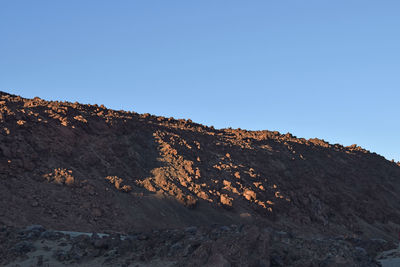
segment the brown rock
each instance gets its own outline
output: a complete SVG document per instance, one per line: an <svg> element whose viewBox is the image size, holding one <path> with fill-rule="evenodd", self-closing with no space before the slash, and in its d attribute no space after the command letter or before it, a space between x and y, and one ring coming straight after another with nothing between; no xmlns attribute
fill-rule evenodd
<svg viewBox="0 0 400 267"><path fill-rule="evenodd" d="M232 198L229 197L225 194L221 194L220 196L220 200L221 204L222 204L228 207L232 207Z"/></svg>
<svg viewBox="0 0 400 267"><path fill-rule="evenodd" d="M243 195L247 200L251 201L256 199L256 193L254 191L247 189L246 189L243 194Z"/></svg>

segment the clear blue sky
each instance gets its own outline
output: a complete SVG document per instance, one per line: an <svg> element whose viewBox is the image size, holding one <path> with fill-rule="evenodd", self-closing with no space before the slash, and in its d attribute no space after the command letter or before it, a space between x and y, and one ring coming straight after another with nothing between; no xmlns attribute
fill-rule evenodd
<svg viewBox="0 0 400 267"><path fill-rule="evenodd" d="M64 100L103 104L110 108L181 118L190 118L195 121L220 128L226 127L277 130L283 133L290 132L299 137L320 137L332 143L348 145L355 143L391 159L400 160L400 1L336 0L294 1L242 1L190 0L96 1L85 0L43 1L2 0L0 4L0 90L28 97L38 96L50 100Z"/></svg>

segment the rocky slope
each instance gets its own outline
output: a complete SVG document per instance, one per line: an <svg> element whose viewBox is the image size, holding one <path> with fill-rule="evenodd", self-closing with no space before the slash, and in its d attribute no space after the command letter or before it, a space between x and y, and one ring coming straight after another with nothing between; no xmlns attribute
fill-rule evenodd
<svg viewBox="0 0 400 267"><path fill-rule="evenodd" d="M314 239L304 238L288 233L267 228L261 229L255 226L237 226L239 225L204 227L189 227L182 229L174 229L156 230L144 232L133 232L126 234L106 234L50 231L36 224L22 229L17 230L11 227L0 228L0 237L6 241L0 244L0 256L7 262L7 266L109 266L228 266L352 266L373 267L379 266L375 259L376 251L394 248L393 244L378 239L365 241L351 237L321 238Z"/></svg>
<svg viewBox="0 0 400 267"><path fill-rule="evenodd" d="M400 166L355 145L347 147L317 139L305 139L277 132L234 129L216 129L195 123L190 120L179 120L131 112L110 110L103 106L43 100L39 98L29 99L0 92L0 223L11 227L25 227L32 224L40 224L49 229L92 232L114 231L123 233L195 226L252 224L260 227L293 232L307 238L321 236L348 236L394 240L400 227Z"/></svg>

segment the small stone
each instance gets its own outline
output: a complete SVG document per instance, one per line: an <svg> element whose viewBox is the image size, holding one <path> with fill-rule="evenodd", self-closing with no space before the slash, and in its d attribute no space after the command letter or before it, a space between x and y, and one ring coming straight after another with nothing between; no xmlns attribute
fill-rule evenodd
<svg viewBox="0 0 400 267"><path fill-rule="evenodd" d="M44 232L46 229L41 225L32 225L28 226L24 229L27 231L33 231Z"/></svg>
<svg viewBox="0 0 400 267"><path fill-rule="evenodd" d="M216 253L212 255L211 256L207 261L207 265L212 266L230 267L231 265L227 259L221 254L220 253Z"/></svg>
<svg viewBox="0 0 400 267"><path fill-rule="evenodd" d="M183 256L186 257L193 253L200 245L200 243L193 243L195 244L190 244L185 247L183 252Z"/></svg>
<svg viewBox="0 0 400 267"><path fill-rule="evenodd" d="M173 244L170 248L171 251L175 251L183 248L183 244L180 242Z"/></svg>
<svg viewBox="0 0 400 267"><path fill-rule="evenodd" d="M254 191L247 189L243 194L243 195L247 200L252 201L250 200L255 200L256 198L256 193Z"/></svg>
<svg viewBox="0 0 400 267"><path fill-rule="evenodd" d="M53 257L57 259L59 261L64 261L68 259L68 256L66 252L62 250L58 249L60 250L56 250L53 254Z"/></svg>
<svg viewBox="0 0 400 267"><path fill-rule="evenodd" d="M139 240L143 241L144 240L148 240L149 239L148 235L144 234L140 234L137 238Z"/></svg>
<svg viewBox="0 0 400 267"><path fill-rule="evenodd" d="M197 230L197 227L193 226L191 226L186 228L185 227L185 232L189 233L190 234L196 234Z"/></svg>
<svg viewBox="0 0 400 267"><path fill-rule="evenodd" d="M35 265L39 266L43 266L43 255L39 255L38 257L37 255L37 264Z"/></svg>
<svg viewBox="0 0 400 267"><path fill-rule="evenodd" d="M220 196L220 200L221 204L222 204L227 207L232 207L232 199L230 198L225 194L221 194Z"/></svg>
<svg viewBox="0 0 400 267"><path fill-rule="evenodd" d="M103 238L104 239L99 239L94 241L93 244L95 248L103 249L107 249L109 246L107 239Z"/></svg>
<svg viewBox="0 0 400 267"><path fill-rule="evenodd" d="M14 250L18 253L22 253L21 254L29 252L32 250L33 250L34 247L32 243L27 241L22 241L18 243L14 246Z"/></svg>
<svg viewBox="0 0 400 267"><path fill-rule="evenodd" d="M54 239L58 238L58 234L56 232L52 231L45 231L41 233L40 238L49 239Z"/></svg>
<svg viewBox="0 0 400 267"><path fill-rule="evenodd" d="M102 216L102 212L101 209L97 208L94 208L91 213L92 215L96 217L100 217Z"/></svg>
<svg viewBox="0 0 400 267"><path fill-rule="evenodd" d="M229 226L221 226L220 229L222 232L229 232L231 230Z"/></svg>
<svg viewBox="0 0 400 267"><path fill-rule="evenodd" d="M361 247L356 246L355 249L357 254L360 256L364 257L368 255L367 251L363 248Z"/></svg>

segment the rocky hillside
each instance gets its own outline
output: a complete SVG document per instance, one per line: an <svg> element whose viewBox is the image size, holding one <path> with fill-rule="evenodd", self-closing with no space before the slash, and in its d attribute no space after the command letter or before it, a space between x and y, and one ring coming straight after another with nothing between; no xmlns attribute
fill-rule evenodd
<svg viewBox="0 0 400 267"><path fill-rule="evenodd" d="M179 120L132 112L110 110L103 106L43 100L39 98L29 99L0 92L0 211L0 224L16 227L38 224L51 229L75 231L117 231L123 233L139 230L146 231L180 227L240 224L244 223L299 233L303 236L334 235L395 239L400 228L400 166L355 145L347 147L337 144L331 144L319 139L306 139L270 131L249 131L238 129L216 129L195 123L190 120Z"/></svg>

